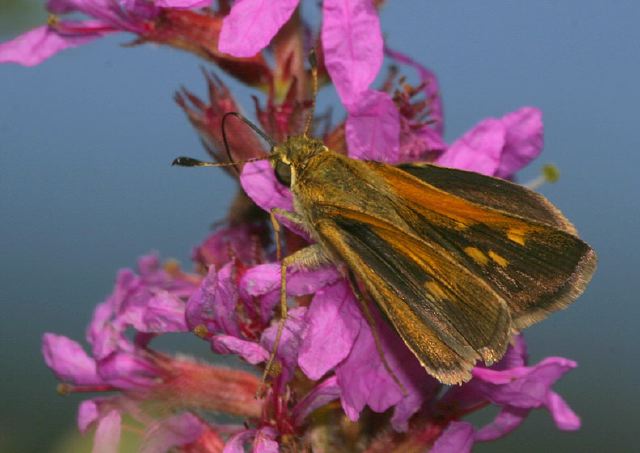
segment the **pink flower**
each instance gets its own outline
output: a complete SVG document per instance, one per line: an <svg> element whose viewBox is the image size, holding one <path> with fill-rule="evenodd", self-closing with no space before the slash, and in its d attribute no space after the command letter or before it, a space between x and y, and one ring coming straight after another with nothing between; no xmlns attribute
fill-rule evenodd
<svg viewBox="0 0 640 453"><path fill-rule="evenodd" d="M348 1L324 0L323 5L323 19L321 35L324 64L349 115L346 129L350 155L354 157L361 157L366 153L376 159L391 162L397 160L399 147L400 118L389 94L369 89L379 71L383 61L383 42L378 15L371 0L352 0ZM261 0L242 0L235 3L230 14L224 19L219 45L221 51L239 57L253 56L265 47L289 18L300 0L281 0L268 2Z"/></svg>
<svg viewBox="0 0 640 453"><path fill-rule="evenodd" d="M201 442L210 446L222 442L211 427L200 424L200 428L192 426L188 430L184 420L196 420L186 415L181 419L159 421L145 413L145 402L152 401L169 408L222 411L250 417L260 416L260 406L255 397L259 380L248 373L209 366L186 357L173 357L156 352L148 347L152 337L166 333L188 331L185 316L186 299L196 290L195 277L181 272L174 265L161 267L157 256L151 255L139 259L138 274L126 269L119 273L113 293L97 307L87 333L87 338L93 352L92 356L86 353L80 344L63 336L48 333L44 335L42 348L46 363L61 382L60 389L62 393L110 392L113 396L97 398L83 402L80 407L78 422L82 432L92 426L96 426L95 445L96 451L116 451L119 440L121 415L126 413L152 429L158 429L156 422L184 428L177 437L165 437L161 444L183 445ZM126 334L126 329L134 328L135 334L132 342ZM154 437L156 448L161 438Z"/></svg>
<svg viewBox="0 0 640 453"><path fill-rule="evenodd" d="M182 9L203 7L210 5L210 0L162 0L155 2L148 0L129 0L125 1L105 0L48 0L46 9L53 14L81 13L91 18L90 20L75 21L52 19L48 25L36 28L10 41L0 44L0 63L10 62L28 66L36 65L64 49L81 45L108 34L117 32L144 33L148 28L148 22L154 18L162 8Z"/></svg>
<svg viewBox="0 0 640 453"><path fill-rule="evenodd" d="M470 451L474 441L491 441L507 435L521 424L532 409L544 407L550 412L558 429L570 431L580 429L580 419L557 393L551 390L551 386L566 373L576 367L576 363L570 360L558 357L549 357L533 366L526 366L526 347L522 336L517 336L514 344L500 362L490 368L476 367L473 371L473 379L460 387L452 387L439 401L439 406L453 408L460 413L488 402L499 407L500 411L493 421L478 430L467 422L450 423L436 443L432 451L439 452L450 451L452 445L458 446L456 451Z"/></svg>
<svg viewBox="0 0 640 453"><path fill-rule="evenodd" d="M238 0L234 4L229 15L224 20L220 36L219 51L238 57L250 57L255 55L261 50L268 45L277 32L291 16L300 0Z"/></svg>
<svg viewBox="0 0 640 453"><path fill-rule="evenodd" d="M497 119L491 118L482 121L456 141L436 160L437 165L473 171L487 175L505 178L509 178L540 154L543 144L543 129L541 113L537 108L525 107Z"/></svg>

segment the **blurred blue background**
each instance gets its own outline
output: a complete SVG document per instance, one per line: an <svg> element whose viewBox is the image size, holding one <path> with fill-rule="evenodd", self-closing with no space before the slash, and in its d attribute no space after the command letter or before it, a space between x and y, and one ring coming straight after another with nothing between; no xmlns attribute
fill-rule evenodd
<svg viewBox="0 0 640 453"><path fill-rule="evenodd" d="M170 97L181 84L204 96L205 87L196 57L159 47L120 48L130 38L120 35L64 52L34 69L0 64L0 296L2 312L0 319L0 452L47 452L58 438L73 430L77 397L60 398L55 392L56 381L42 362L39 339L44 331L54 331L81 340L95 304L110 292L117 268L134 265L138 255L157 249L163 257L177 257L188 267L191 248L205 236L212 221L223 217L235 187L221 171L188 171L168 166L176 155L204 156L194 132ZM521 181L535 177L543 163L554 162L563 174L558 184L544 186L542 192L561 208L600 255L599 271L585 294L573 307L526 331L532 361L552 354L576 359L580 366L555 387L584 419L581 432L559 433L545 411L534 413L518 431L501 441L480 446L477 451L631 451L639 404L638 325L640 314L637 291L640 220L638 171L640 144L640 52L640 3L631 0L611 2L539 0L535 2L426 0L389 0L382 12L382 22L389 44L432 68L440 78L445 104L447 139L451 141L486 116L499 116L524 105L539 106L544 113L546 147L540 159L521 175ZM36 2L3 0L0 4L0 39L6 40L47 18ZM321 105L337 104L335 93L324 89ZM230 85L248 109L249 91Z"/></svg>

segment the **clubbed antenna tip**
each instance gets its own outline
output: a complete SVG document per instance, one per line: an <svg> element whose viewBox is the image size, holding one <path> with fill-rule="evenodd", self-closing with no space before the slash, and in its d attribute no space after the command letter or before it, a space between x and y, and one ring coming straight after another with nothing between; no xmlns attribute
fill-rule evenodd
<svg viewBox="0 0 640 453"><path fill-rule="evenodd" d="M190 157L181 156L174 159L171 165L174 166L192 167L205 166L209 165L209 163L198 160Z"/></svg>

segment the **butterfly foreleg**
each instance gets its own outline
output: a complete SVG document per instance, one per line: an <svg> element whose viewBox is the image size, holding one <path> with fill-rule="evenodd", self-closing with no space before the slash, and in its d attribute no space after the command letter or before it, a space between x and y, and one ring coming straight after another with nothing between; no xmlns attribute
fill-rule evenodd
<svg viewBox="0 0 640 453"><path fill-rule="evenodd" d="M297 265L305 268L313 268L330 261L319 244L312 244L289 255L282 259L281 235L281 225L276 216L281 217L299 226L304 227L304 223L301 217L293 212L275 208L270 211L270 216L275 235L277 260L281 262L280 315L276 335L271 353L263 374L263 384L270 375L275 374L274 366L278 349L288 314L286 283L287 268L293 265Z"/></svg>

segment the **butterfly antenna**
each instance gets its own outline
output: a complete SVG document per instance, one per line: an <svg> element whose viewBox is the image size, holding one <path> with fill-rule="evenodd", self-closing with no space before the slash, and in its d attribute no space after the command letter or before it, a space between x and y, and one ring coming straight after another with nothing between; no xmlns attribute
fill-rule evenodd
<svg viewBox="0 0 640 453"><path fill-rule="evenodd" d="M229 163L233 166L239 176L240 171L232 157L226 131L225 125L228 118L232 116L238 118L251 128L256 133L267 142L272 149L276 145L275 141L265 133L255 124L238 112L228 112L223 115L221 124L223 141L227 155L229 159ZM250 161L239 162L241 163L245 163ZM264 158L260 158L259 160Z"/></svg>
<svg viewBox="0 0 640 453"><path fill-rule="evenodd" d="M218 163L214 162L208 162L185 156L181 156L174 159L171 165L175 166L190 167L224 167L233 166L237 169L237 164L241 163L241 164L253 162L263 160L268 158L269 156L252 158L247 160L236 162L235 161Z"/></svg>
<svg viewBox="0 0 640 453"><path fill-rule="evenodd" d="M308 59L311 69L312 95L311 103L311 107L305 122L305 125L303 134L306 138L310 134L315 114L316 100L318 89L318 75L317 58L316 54L315 49L312 49L309 54Z"/></svg>

